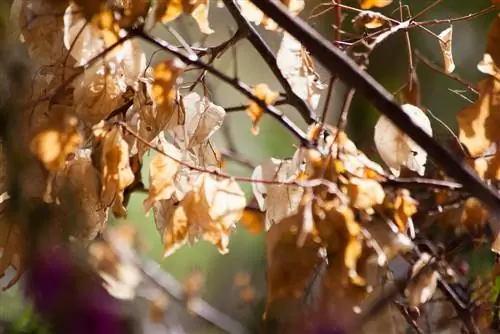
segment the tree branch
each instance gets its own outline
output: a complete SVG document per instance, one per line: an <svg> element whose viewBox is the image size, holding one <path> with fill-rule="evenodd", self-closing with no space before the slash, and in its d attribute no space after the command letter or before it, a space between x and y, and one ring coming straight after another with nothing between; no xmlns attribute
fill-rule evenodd
<svg viewBox="0 0 500 334"><path fill-rule="evenodd" d="M430 158L443 169L443 171L463 185L466 190L479 199L491 209L492 213L500 216L500 197L496 191L481 181L470 167L463 160L459 160L447 149L441 145L413 122L396 102L391 94L369 74L360 70L353 60L349 58L303 21L299 18L291 16L283 5L275 0L251 0L251 2L303 44L310 53L330 71L337 74L341 79L361 93L383 114L427 152ZM490 226L496 232L500 230L500 226Z"/></svg>
<svg viewBox="0 0 500 334"><path fill-rule="evenodd" d="M246 37L262 58L266 63L277 79L285 91L288 102L295 107L307 124L313 124L316 118L315 114L305 102L305 101L295 94L287 79L283 75L281 71L277 66L276 57L270 48L264 40L258 33L254 27L243 17L234 0L224 0L225 5L237 23L239 28L246 33Z"/></svg>

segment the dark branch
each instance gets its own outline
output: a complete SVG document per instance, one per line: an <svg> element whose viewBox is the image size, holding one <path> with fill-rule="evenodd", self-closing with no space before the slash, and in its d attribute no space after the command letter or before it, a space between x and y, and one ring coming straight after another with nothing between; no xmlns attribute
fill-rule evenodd
<svg viewBox="0 0 500 334"><path fill-rule="evenodd" d="M500 197L498 193L481 181L470 167L462 160L458 160L453 153L441 145L418 126L404 113L400 105L396 103L393 97L386 89L367 73L360 70L353 60L349 58L342 52L336 48L317 32L299 18L291 16L283 5L275 0L262 1L250 0L263 12L300 41L309 52L316 58L331 72L336 74L344 81L366 97L383 114L387 117L399 128L403 131L428 153L429 157L437 164L451 177L463 185L466 190L486 204L496 215L500 215ZM495 232L500 230L500 226L491 226Z"/></svg>

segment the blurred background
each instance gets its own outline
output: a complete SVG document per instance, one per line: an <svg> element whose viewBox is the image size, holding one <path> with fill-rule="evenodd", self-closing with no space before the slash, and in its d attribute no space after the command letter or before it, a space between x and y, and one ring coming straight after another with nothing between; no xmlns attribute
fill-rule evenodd
<svg viewBox="0 0 500 334"><path fill-rule="evenodd" d="M250 233L239 225L231 237L229 254L221 256L214 246L203 241L191 246L185 246L169 257L163 258L163 248L151 214L146 218L142 203L146 195L133 194L128 209L129 213L127 222L137 227L144 242L148 247L148 256L161 264L162 268L182 282L195 273L201 273L204 283L200 295L212 305L257 331L264 304L265 292L265 259L264 236ZM251 122L243 111L227 114L223 130L219 130L214 139L214 147L228 147L227 136L233 139L236 150L257 164L270 157L287 158L294 153L296 140L272 118L265 116L261 124L259 136L253 136L250 131ZM455 114L469 103L466 90L462 96L452 90L465 91L466 87L432 70L424 64L415 59L421 87L422 104L452 129L456 128ZM476 67L484 52L488 28L495 13L491 13L469 21L456 22L453 27L453 52L456 65L456 74L475 84L481 76ZM398 33L385 41L374 51L370 59L369 72L391 92L395 92L406 83L408 76L408 57L403 33ZM270 70L247 41L237 43L235 52L228 52L213 63L216 67L230 74L236 72L239 78L251 86L264 82L275 90L281 90ZM225 9L217 7L213 0L210 12L210 24L216 33L206 38L202 37L194 20L190 17L181 17L171 25L191 44L216 45L230 37L236 30L236 25ZM371 158L380 161L372 144L373 128L379 113L361 96L356 94L349 117L348 132L360 149L364 150ZM490 0L459 1L455 0L445 0L421 17L419 21L458 17L481 10L491 4ZM22 283L5 292L0 292L0 320L15 320L21 324L30 316L29 304L19 297ZM301 16L328 38L334 40L334 11L330 10L314 18L310 17L328 8L324 6L318 7L323 1L309 0ZM442 69L443 60L437 39L421 29L411 29L410 34L412 47ZM210 96L215 103L225 107L246 104L248 100L215 78L209 76L207 81ZM335 124L346 88L337 82L329 107L329 122ZM436 0L402 0L414 15ZM258 28L273 50L277 51L282 35ZM235 175L250 175L252 170L227 160L225 165L229 172ZM234 280L243 274L251 278L251 289L242 294ZM445 140L452 136L439 122L433 122L434 135ZM305 124L295 110L284 107L283 111L305 130ZM394 0L393 4L380 11L387 15L399 17L398 1ZM353 13L344 10L344 29L351 31ZM156 26L152 33L174 42L164 27ZM197 333L218 332L207 324L201 323ZM322 83L328 83L329 75L317 64ZM436 34L447 28L446 24L427 27ZM144 163L143 177L148 187L148 157ZM149 45L142 44L149 59L156 50ZM168 55L155 53L152 64L165 59ZM319 115L324 110L325 90L318 110ZM357 7L358 2L350 0L343 3ZM250 187L244 183L244 188L250 198ZM110 220L111 225L124 222ZM185 82L193 79L187 76Z"/></svg>

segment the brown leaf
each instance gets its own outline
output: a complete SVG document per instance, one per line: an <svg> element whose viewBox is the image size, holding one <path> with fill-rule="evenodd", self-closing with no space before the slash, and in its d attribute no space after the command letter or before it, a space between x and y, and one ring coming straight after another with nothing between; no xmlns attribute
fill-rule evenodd
<svg viewBox="0 0 500 334"><path fill-rule="evenodd" d="M297 247L297 238L300 227L302 224L302 213L298 213L294 215L286 218L277 224L274 224L266 234L267 264L267 304L269 308L276 300L285 299L297 300L303 295L306 286L314 271L314 268L320 263L321 259L318 253L321 245L310 235L307 235L304 243L302 247Z"/></svg>
<svg viewBox="0 0 500 334"><path fill-rule="evenodd" d="M371 11L362 11L352 20L354 27L357 31L362 31L365 29L376 29L381 27L387 23L385 17L379 13Z"/></svg>
<svg viewBox="0 0 500 334"><path fill-rule="evenodd" d="M247 20L263 27L268 30L279 30L277 23L268 17L249 0L237 0L242 14ZM297 15L304 9L305 5L305 0L280 0L288 9L291 15Z"/></svg>
<svg viewBox="0 0 500 334"><path fill-rule="evenodd" d="M408 302L410 306L416 307L429 301L433 296L436 290L439 274L427 264L428 264L432 257L427 253L422 253L420 259L413 265L411 277L412 279L405 290L405 294L408 299ZM417 276L418 274L418 278L414 279Z"/></svg>
<svg viewBox="0 0 500 334"><path fill-rule="evenodd" d="M480 97L478 101L461 111L457 116L459 131L459 139L467 148L472 157L477 157L482 155L490 147L491 143L500 140L500 132L497 130L500 123L500 104L498 96L500 89L500 83L492 77L480 81L479 86Z"/></svg>
<svg viewBox="0 0 500 334"><path fill-rule="evenodd" d="M417 206L418 202L410 196L410 192L406 189L399 189L396 193L393 203L391 203L392 208L394 213L393 216L394 221L397 225L402 233L406 233L408 227L408 223L410 219L417 211Z"/></svg>
<svg viewBox="0 0 500 334"><path fill-rule="evenodd" d="M250 234L254 235L258 235L262 233L265 229L265 213L255 209L245 209L242 216L240 220L240 224L242 224Z"/></svg>
<svg viewBox="0 0 500 334"><path fill-rule="evenodd" d="M271 90L266 84L262 83L255 86L253 91L256 97L264 101L267 105L271 105L279 98L279 93ZM257 136L259 132L259 127L258 127L260 120L264 114L264 110L254 101L252 100L249 105L246 111L248 115L252 121L252 133Z"/></svg>

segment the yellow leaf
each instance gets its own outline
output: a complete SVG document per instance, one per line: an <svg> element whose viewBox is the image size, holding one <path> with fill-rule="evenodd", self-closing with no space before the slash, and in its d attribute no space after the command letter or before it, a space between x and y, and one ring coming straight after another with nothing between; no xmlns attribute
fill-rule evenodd
<svg viewBox="0 0 500 334"><path fill-rule="evenodd" d="M115 213L122 215L126 215L126 210L123 206L123 201L124 197L123 193L126 187L130 185L134 180L134 174L131 168L129 158L129 149L128 145L123 138L120 127L115 126L110 129L105 128L102 122L92 128L97 141L102 145L101 152L101 159L100 163L102 183L102 189L101 196L105 202L113 204Z"/></svg>
<svg viewBox="0 0 500 334"><path fill-rule="evenodd" d="M175 100L176 96L175 86L180 82L182 73L185 67L184 63L177 59L168 60L159 64L154 68L151 95L157 115L163 115L162 119L167 123L171 120L174 115Z"/></svg>
<svg viewBox="0 0 500 334"><path fill-rule="evenodd" d="M369 9L373 7L379 7L379 8L387 6L392 3L392 0L360 0L360 5L362 9Z"/></svg>
<svg viewBox="0 0 500 334"><path fill-rule="evenodd" d="M253 91L256 97L263 101L268 105L272 105L278 98L280 93L272 91L266 84L261 83L255 86ZM264 113L264 111L256 102L252 100L249 105L246 111L251 120L253 125L252 132L255 136L259 133L259 129L258 125Z"/></svg>
<svg viewBox="0 0 500 334"><path fill-rule="evenodd" d="M492 77L479 82L479 88L480 96L478 101L462 110L457 116L459 131L459 139L467 148L472 157L477 157L482 155L490 147L491 143L500 140L500 133L497 128L500 124L500 102L498 96L500 89L500 83Z"/></svg>
<svg viewBox="0 0 500 334"><path fill-rule="evenodd" d="M208 19L209 0L158 0L156 7L156 19L164 23L170 22L178 18L183 13L190 14L197 22L201 32L205 34L211 34L214 32L210 27Z"/></svg>
<svg viewBox="0 0 500 334"><path fill-rule="evenodd" d="M246 229L250 234L254 235L258 235L265 230L265 214L257 210L253 210L245 209L242 216L240 222Z"/></svg>
<svg viewBox="0 0 500 334"><path fill-rule="evenodd" d="M152 158L150 163L149 188L149 195L144 201L144 209L147 214L152 206L154 201L169 199L175 192L175 188L174 179L179 169L180 164L172 159L161 154L158 154ZM178 149L169 143L165 143L162 148L170 156L181 161L182 154Z"/></svg>
<svg viewBox="0 0 500 334"><path fill-rule="evenodd" d="M47 129L42 131L35 136L31 142L30 149L44 165L48 170L55 171L62 169L66 162L68 155L74 152L81 143L81 137L77 130L78 121L76 117L63 113L57 118L53 118L56 120Z"/></svg>
<svg viewBox="0 0 500 334"><path fill-rule="evenodd" d="M417 201L411 197L409 191L406 189L399 189L396 193L393 205L394 215L394 220L402 233L406 233L407 228L409 220L417 211Z"/></svg>
<svg viewBox="0 0 500 334"><path fill-rule="evenodd" d="M361 11L353 20L354 28L358 31L363 31L364 28L369 29L375 29L379 28L385 24L386 20L382 15L376 12L370 11Z"/></svg>
<svg viewBox="0 0 500 334"><path fill-rule="evenodd" d="M347 193L351 200L351 205L355 208L362 210L366 210L370 209L374 206L383 203L385 197L385 193L381 185L377 181L369 179L363 179L354 177L349 180L349 184L347 186Z"/></svg>
<svg viewBox="0 0 500 334"><path fill-rule="evenodd" d="M193 189L186 194L177 207L165 208L164 214L170 215L164 227L163 240L165 251L164 256L168 256L181 246L187 241L194 242L201 238L214 244L221 254L228 253L229 235L234 225L240 218L246 205L244 194L236 181L226 179L218 181L208 174L203 174Z"/></svg>

